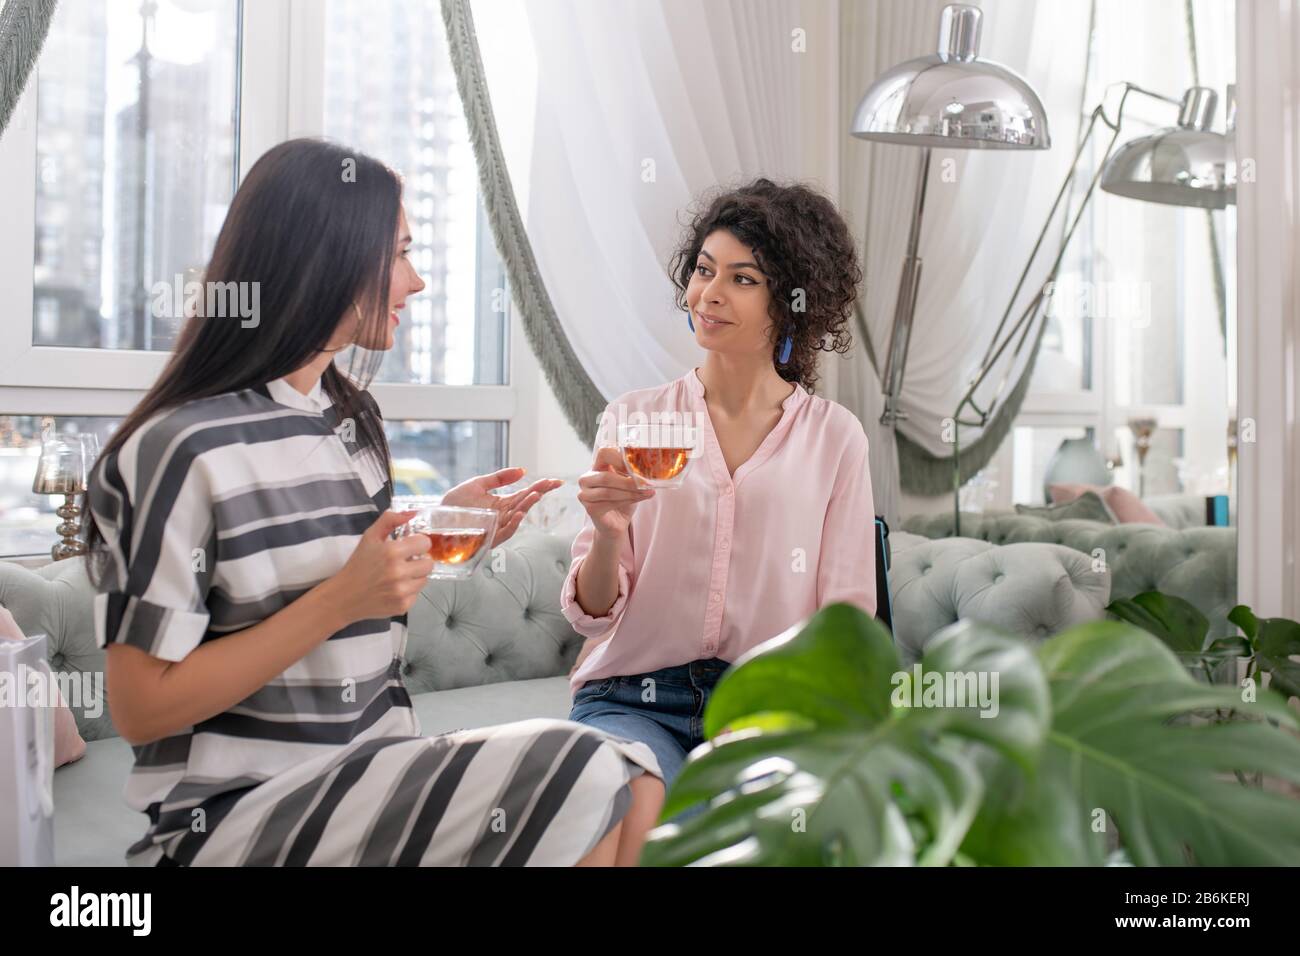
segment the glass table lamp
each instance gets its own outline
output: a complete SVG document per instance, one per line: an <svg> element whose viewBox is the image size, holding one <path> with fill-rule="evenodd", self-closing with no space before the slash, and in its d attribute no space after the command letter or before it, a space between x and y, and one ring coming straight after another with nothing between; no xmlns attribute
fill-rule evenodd
<svg viewBox="0 0 1300 956"><path fill-rule="evenodd" d="M45 495L65 495L65 502L54 511L63 520L55 529L62 539L51 548L52 559L56 561L86 553L85 543L78 538L82 511L74 498L86 490L88 471L93 458L93 448L88 456L84 437L77 434L48 430L43 433L41 451L33 487L33 493Z"/></svg>

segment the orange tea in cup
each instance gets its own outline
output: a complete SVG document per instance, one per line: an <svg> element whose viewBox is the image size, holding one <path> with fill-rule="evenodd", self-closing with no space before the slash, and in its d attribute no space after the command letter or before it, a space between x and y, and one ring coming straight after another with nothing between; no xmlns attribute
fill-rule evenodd
<svg viewBox="0 0 1300 956"><path fill-rule="evenodd" d="M416 505L417 514L395 532L400 537L422 533L430 538L429 555L436 564L428 576L432 579L446 578L455 579L468 578L489 551L488 545L496 531L497 512L491 509L464 508L439 505Z"/></svg>
<svg viewBox="0 0 1300 956"><path fill-rule="evenodd" d="M448 564L461 564L475 555L487 537L487 529L457 528L437 528L420 532L430 537L432 542L429 553L435 561Z"/></svg>
<svg viewBox="0 0 1300 956"><path fill-rule="evenodd" d="M623 451L626 464L633 475L651 481L670 481L683 472L688 461L689 448L678 448L674 447L660 448L626 447Z"/></svg>
<svg viewBox="0 0 1300 956"><path fill-rule="evenodd" d="M694 455L698 439L698 429L690 425L655 423L644 425L623 425L618 428L619 448L628 471L640 484L658 488L677 488L684 479L687 468Z"/></svg>

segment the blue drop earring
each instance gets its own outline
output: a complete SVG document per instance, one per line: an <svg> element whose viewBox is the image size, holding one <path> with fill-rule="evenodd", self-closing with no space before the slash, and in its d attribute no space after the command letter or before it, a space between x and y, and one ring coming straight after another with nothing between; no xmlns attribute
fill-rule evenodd
<svg viewBox="0 0 1300 956"><path fill-rule="evenodd" d="M778 363L783 366L788 364L791 355L793 342L791 337L788 333L782 345L781 351L778 359Z"/></svg>
<svg viewBox="0 0 1300 956"><path fill-rule="evenodd" d="M692 333L696 332L693 324L692 317L690 310L688 310L688 325Z"/></svg>

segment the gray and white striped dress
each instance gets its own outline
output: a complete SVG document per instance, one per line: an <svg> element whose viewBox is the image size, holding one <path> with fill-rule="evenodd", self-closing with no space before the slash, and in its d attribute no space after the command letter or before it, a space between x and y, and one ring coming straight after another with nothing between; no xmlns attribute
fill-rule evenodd
<svg viewBox="0 0 1300 956"><path fill-rule="evenodd" d="M331 636L261 689L219 715L138 748L126 791L127 803L149 815L147 834L126 851L129 863L144 865L568 865L584 857L628 810L631 778L660 771L650 748L567 721L546 718L423 738L401 675L406 639L406 617L359 621ZM342 568L364 531L390 503L391 487L368 455L362 455L319 385L307 396L280 379L263 386L194 401L155 416L95 466L87 500L104 535L108 558L94 613L98 643L128 643L166 661L180 661L201 644L258 624Z"/></svg>

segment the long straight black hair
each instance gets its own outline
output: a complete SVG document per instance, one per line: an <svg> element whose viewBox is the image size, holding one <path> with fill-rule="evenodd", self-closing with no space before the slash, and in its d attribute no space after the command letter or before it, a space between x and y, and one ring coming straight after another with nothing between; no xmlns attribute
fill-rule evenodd
<svg viewBox="0 0 1300 956"><path fill-rule="evenodd" d="M355 310L360 317L346 372L331 361L322 377L322 387L338 410L339 420L352 419L359 447L376 458L384 474L391 477L391 458L377 406L365 390L382 360L402 187L400 177L383 163L360 152L321 139L303 138L280 143L258 158L234 196L202 279L206 283L257 283L259 308L255 324L235 317L204 316L208 295L198 296L197 313L186 320L174 351L160 376L105 444L98 468L144 423L159 413L193 400L263 385L299 369L326 350L341 321ZM83 511L89 573L94 581L102 535L88 507Z"/></svg>

